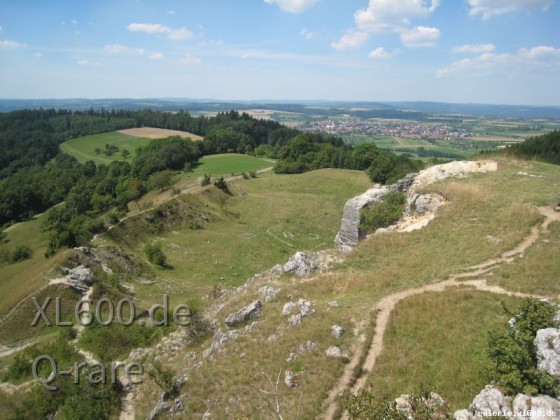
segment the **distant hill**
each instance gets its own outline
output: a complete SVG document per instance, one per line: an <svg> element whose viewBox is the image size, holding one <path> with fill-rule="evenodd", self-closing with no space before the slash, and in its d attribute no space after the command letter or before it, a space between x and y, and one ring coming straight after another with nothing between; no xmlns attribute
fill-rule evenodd
<svg viewBox="0 0 560 420"><path fill-rule="evenodd" d="M389 102L388 104L401 109L412 110L422 112L446 114L459 114L466 115L487 116L505 118L512 118L533 119L537 118L550 119L560 119L560 106L535 106L513 105L472 104L443 103L439 102Z"/></svg>
<svg viewBox="0 0 560 420"><path fill-rule="evenodd" d="M433 102L390 102L340 101L255 100L249 101L223 101L210 99L171 98L117 99L76 99L0 99L0 113L23 109L66 109L74 111L99 110L132 110L149 109L163 111L172 111L187 110L191 112L220 112L234 109L240 111L249 110L254 108L306 114L336 115L342 113L347 113L356 117L369 118L390 118L423 120L427 114L452 114L482 116L505 118L540 119L560 119L560 106L533 106L511 105L468 104Z"/></svg>

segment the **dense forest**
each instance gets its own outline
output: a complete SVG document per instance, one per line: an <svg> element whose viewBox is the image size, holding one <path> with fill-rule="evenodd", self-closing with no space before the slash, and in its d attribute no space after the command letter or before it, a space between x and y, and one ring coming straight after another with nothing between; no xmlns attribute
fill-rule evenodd
<svg viewBox="0 0 560 420"><path fill-rule="evenodd" d="M513 154L522 158L535 159L554 164L560 164L560 130L556 130L546 134L528 139L521 143L510 146L505 150L506 153Z"/></svg>
<svg viewBox="0 0 560 420"><path fill-rule="evenodd" d="M105 229L99 215L113 209L124 211L130 201L137 200L150 189L155 188L173 171L189 170L196 166L200 157L217 153L244 153L278 159L274 171L285 174L298 173L321 168L343 168L367 171L372 181L384 183L395 181L409 172L419 170L421 163L378 149L373 143L354 147L344 144L343 139L331 135L304 133L273 121L255 119L245 113L234 111L220 113L213 117L194 117L184 111L173 113L149 110L133 111L66 111L41 109L18 111L0 115L0 226L29 218L61 203L48 212L46 227L51 233L51 243L48 254L53 254L59 247L84 245L92 235ZM115 161L108 165L97 165L92 161L81 164L73 157L59 151L60 143L72 138L127 128L143 126L187 131L204 137L203 141L196 142L178 137L156 140L139 149L131 162Z"/></svg>

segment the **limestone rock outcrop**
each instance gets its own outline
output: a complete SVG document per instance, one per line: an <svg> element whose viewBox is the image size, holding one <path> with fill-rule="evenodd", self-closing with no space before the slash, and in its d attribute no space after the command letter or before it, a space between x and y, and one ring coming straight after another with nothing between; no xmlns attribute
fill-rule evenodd
<svg viewBox="0 0 560 420"><path fill-rule="evenodd" d="M226 325L231 328L237 326L250 320L254 320L260 317L262 305L258 300L251 303L244 308L236 312L230 314L225 320Z"/></svg>

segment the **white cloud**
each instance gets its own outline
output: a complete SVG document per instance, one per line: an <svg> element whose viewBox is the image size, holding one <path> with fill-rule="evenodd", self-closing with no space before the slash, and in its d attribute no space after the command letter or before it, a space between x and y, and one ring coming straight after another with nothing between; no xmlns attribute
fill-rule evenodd
<svg viewBox="0 0 560 420"><path fill-rule="evenodd" d="M3 31L3 29L1 25L0 28L0 35Z"/></svg>
<svg viewBox="0 0 560 420"><path fill-rule="evenodd" d="M560 65L560 49L548 46L538 46L528 49L523 47L515 53L506 53L502 54L486 53L480 55L474 58L468 58L451 63L448 67L439 70L435 73L437 78L456 77L485 77L501 73L509 74L518 72L522 74L530 74L540 69L556 72Z"/></svg>
<svg viewBox="0 0 560 420"><path fill-rule="evenodd" d="M43 56L44 55L40 52L35 52L33 55L33 57L38 58L42 58Z"/></svg>
<svg viewBox="0 0 560 420"><path fill-rule="evenodd" d="M98 66L101 64L98 62L94 62L86 60L80 60L76 62L78 63L77 64L85 66Z"/></svg>
<svg viewBox="0 0 560 420"><path fill-rule="evenodd" d="M164 58L165 57L164 54L158 52L150 55L149 58L151 60L160 60Z"/></svg>
<svg viewBox="0 0 560 420"><path fill-rule="evenodd" d="M368 33L352 30L346 34L341 37L338 41L331 43L331 47L338 50L346 50L358 48L362 46L368 39L369 37Z"/></svg>
<svg viewBox="0 0 560 420"><path fill-rule="evenodd" d="M172 29L169 33L169 39L176 40L184 40L192 38L193 34L193 33L186 28L182 27L177 29Z"/></svg>
<svg viewBox="0 0 560 420"><path fill-rule="evenodd" d="M300 31L299 35L306 39L306 40L310 40L317 37L317 34L305 28L304 28Z"/></svg>
<svg viewBox="0 0 560 420"><path fill-rule="evenodd" d="M133 23L132 23L127 26L128 30L132 32L142 32L150 34L158 34L167 33L171 31L171 29L165 25L157 24Z"/></svg>
<svg viewBox="0 0 560 420"><path fill-rule="evenodd" d="M265 3L270 4L275 4L284 11L292 13L300 13L308 9L316 4L319 0L264 0Z"/></svg>
<svg viewBox="0 0 560 420"><path fill-rule="evenodd" d="M25 48L26 44L21 43L11 40L0 40L0 50L5 50L14 49Z"/></svg>
<svg viewBox="0 0 560 420"><path fill-rule="evenodd" d="M177 13L173 10L170 10L166 13L169 15L174 15Z"/></svg>
<svg viewBox="0 0 560 420"><path fill-rule="evenodd" d="M116 54L139 55L144 55L145 52L144 49L138 48L132 48L119 44L111 44L103 47L103 50L108 53L112 54Z"/></svg>
<svg viewBox="0 0 560 420"><path fill-rule="evenodd" d="M370 32L401 32L407 28L410 24L410 19L425 17L431 13L439 6L440 0L370 0L367 9L360 9L354 14L355 21L359 29Z"/></svg>
<svg viewBox="0 0 560 420"><path fill-rule="evenodd" d="M174 29L169 27L158 23L154 24L140 23L132 23L127 26L128 30L132 32L141 32L149 34L168 34L169 39L176 40L183 40L191 38L194 34L185 27Z"/></svg>
<svg viewBox="0 0 560 420"><path fill-rule="evenodd" d="M490 52L494 50L495 48L494 44L488 43L486 44L467 44L460 46L456 46L452 48L451 53L475 53L477 54Z"/></svg>
<svg viewBox="0 0 560 420"><path fill-rule="evenodd" d="M509 13L538 10L547 11L552 4L554 0L467 0L471 8L469 15L473 16L480 15L483 21L492 17Z"/></svg>
<svg viewBox="0 0 560 420"><path fill-rule="evenodd" d="M382 59L390 59L394 57L398 52L398 50L392 53L391 53L387 51L382 47L378 47L370 52L368 56L369 59L373 59L377 60Z"/></svg>
<svg viewBox="0 0 560 420"><path fill-rule="evenodd" d="M203 61L199 58L194 56L188 55L186 55L181 58L180 63L186 65L196 65L201 63Z"/></svg>
<svg viewBox="0 0 560 420"><path fill-rule="evenodd" d="M441 36L441 32L437 28L431 27L418 26L405 31L400 34L400 38L404 45L408 47L429 47L434 46Z"/></svg>

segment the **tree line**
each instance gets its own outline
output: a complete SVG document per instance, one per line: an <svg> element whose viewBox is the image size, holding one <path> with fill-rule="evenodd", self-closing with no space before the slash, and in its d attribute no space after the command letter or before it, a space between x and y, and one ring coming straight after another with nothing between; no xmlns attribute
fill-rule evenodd
<svg viewBox="0 0 560 420"><path fill-rule="evenodd" d="M48 253L54 253L59 247L85 245L93 234L102 231L104 227L98 216L112 208L126 210L129 202L137 200L150 188L162 187L162 179L168 179L171 171L189 170L195 167L202 156L218 153L245 153L278 159L275 168L277 173L298 173L321 168L345 168L367 171L374 182L393 182L407 173L418 170L420 163L379 149L371 143L354 147L345 144L341 138L332 135L304 133L269 120L257 120L245 113L234 111L220 113L213 117L200 116L194 117L185 111L170 113L149 110L135 111L98 111L76 112L52 110L26 110L0 115L0 225L27 219L56 205L47 216L46 229L51 232L51 242ZM204 136L204 140L195 142L177 137L153 141L138 150L132 161L115 161L108 165L97 165L92 161L81 164L73 157L59 151L59 144L73 137L137 126L147 126L187 131Z"/></svg>

